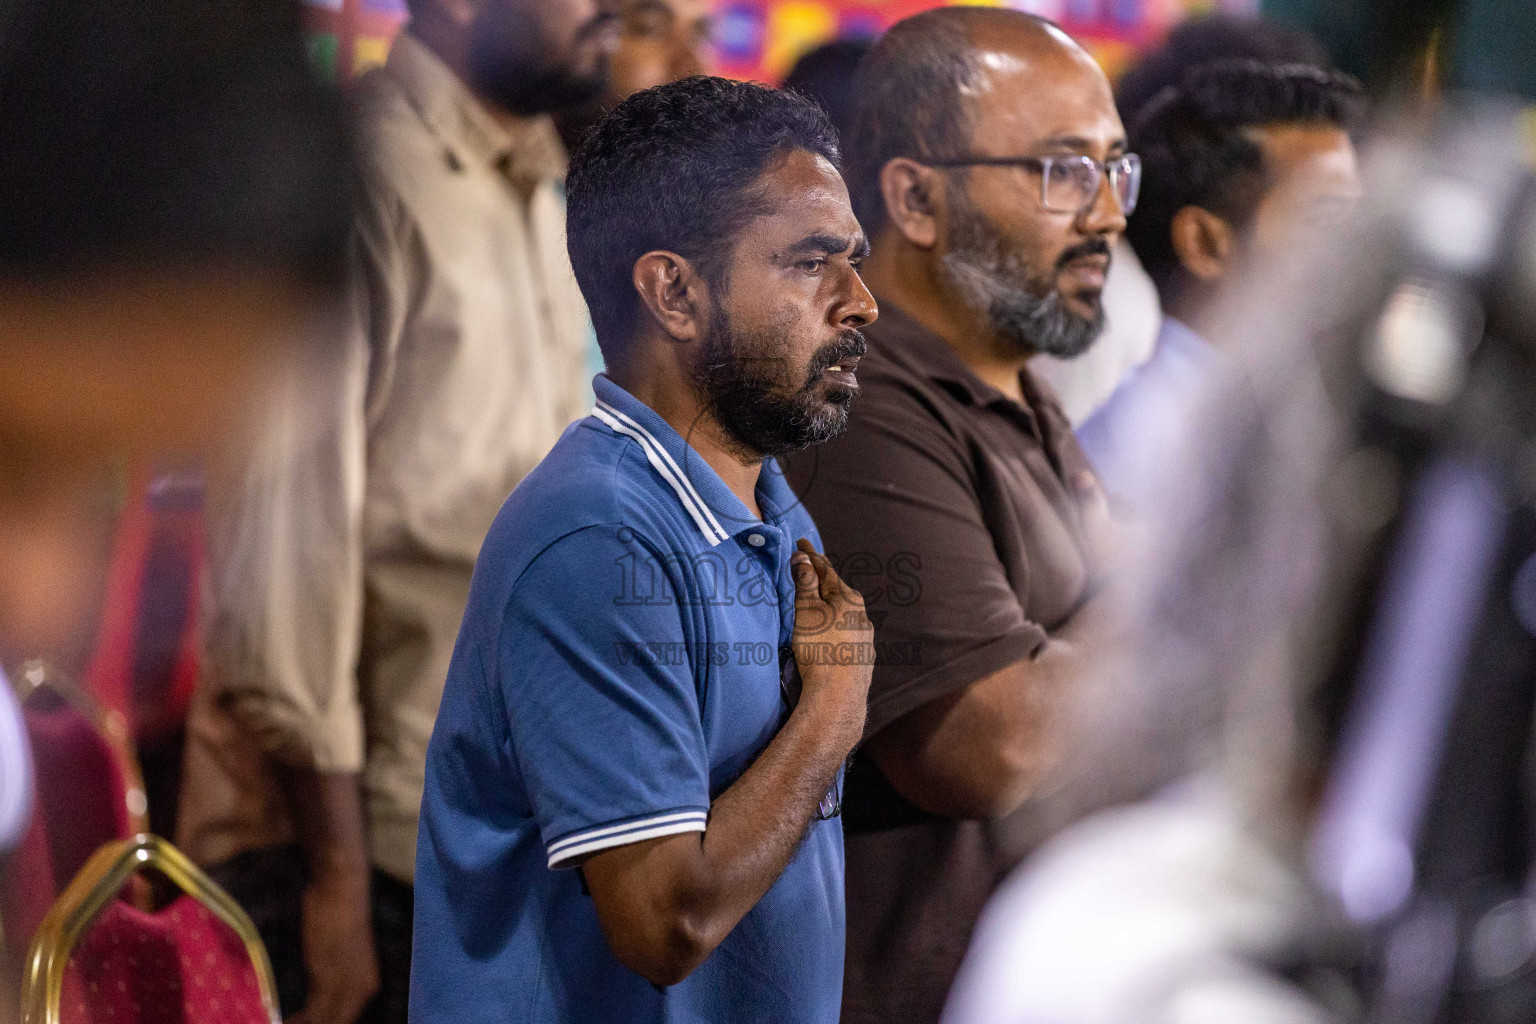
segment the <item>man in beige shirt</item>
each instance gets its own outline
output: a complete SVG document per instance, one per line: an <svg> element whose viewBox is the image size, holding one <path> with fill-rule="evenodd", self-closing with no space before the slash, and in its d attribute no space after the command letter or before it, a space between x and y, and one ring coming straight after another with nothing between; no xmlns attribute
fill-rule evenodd
<svg viewBox="0 0 1536 1024"><path fill-rule="evenodd" d="M613 19L588 0L417 0L386 65L358 82L361 210L355 232L355 295L342 365L302 385L267 449L270 465L252 468L238 508L213 524L215 572L210 601L207 672L191 722L179 840L252 911L270 947L285 1012L306 1024L405 1021L415 843L425 755L480 542L504 499L585 406L586 313L564 251L563 150L547 112L596 94L614 43Z"/></svg>

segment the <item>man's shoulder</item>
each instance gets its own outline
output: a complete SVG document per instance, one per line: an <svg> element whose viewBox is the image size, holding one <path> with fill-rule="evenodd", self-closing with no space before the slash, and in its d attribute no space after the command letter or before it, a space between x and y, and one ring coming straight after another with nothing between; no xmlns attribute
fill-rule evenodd
<svg viewBox="0 0 1536 1024"><path fill-rule="evenodd" d="M637 441L615 433L591 416L571 424L545 458L519 483L500 511L482 547L481 562L493 560L512 576L504 581L510 587L522 570L557 546L603 544L628 550L633 544L663 546L673 541L676 497L669 491L663 494L649 477L654 473Z"/></svg>
<svg viewBox="0 0 1536 1024"><path fill-rule="evenodd" d="M372 189L386 189L402 196L411 196L434 180L452 176L455 157L432 129L401 83L388 67L377 67L360 77L354 87L352 97L358 163L365 187Z"/></svg>

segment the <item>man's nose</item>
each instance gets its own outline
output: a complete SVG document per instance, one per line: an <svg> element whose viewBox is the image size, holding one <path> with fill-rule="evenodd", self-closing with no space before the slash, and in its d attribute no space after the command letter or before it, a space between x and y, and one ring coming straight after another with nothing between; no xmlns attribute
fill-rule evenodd
<svg viewBox="0 0 1536 1024"><path fill-rule="evenodd" d="M855 269L849 268L850 288L847 298L839 305L837 319L838 327L846 329L857 329L872 323L878 316L878 307L874 298L865 285Z"/></svg>

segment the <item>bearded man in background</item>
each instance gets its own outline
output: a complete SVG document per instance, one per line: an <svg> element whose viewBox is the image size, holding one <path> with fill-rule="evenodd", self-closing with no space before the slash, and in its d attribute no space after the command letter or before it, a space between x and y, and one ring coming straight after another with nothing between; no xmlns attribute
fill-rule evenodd
<svg viewBox="0 0 1536 1024"><path fill-rule="evenodd" d="M1103 72L1079 46L1049 22L1013 11L950 7L896 24L863 61L848 152L850 192L874 248L861 273L883 309L859 372L862 394L844 437L791 459L789 476L821 528L830 556L868 601L878 651L863 748L850 771L846 798L848 939L843 1010L845 1023L935 1021L984 900L1032 841L1028 799L1053 761L1054 710L1084 674L1110 629L1103 588L1115 532L1101 491L1057 401L1025 368L1037 352L1070 357L1087 349L1103 326L1101 297L1112 248L1135 201L1139 175Z"/></svg>

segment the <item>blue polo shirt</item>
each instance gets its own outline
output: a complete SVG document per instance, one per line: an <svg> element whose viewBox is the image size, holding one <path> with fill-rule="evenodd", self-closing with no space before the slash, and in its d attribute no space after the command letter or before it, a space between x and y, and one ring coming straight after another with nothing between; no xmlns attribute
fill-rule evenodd
<svg viewBox="0 0 1536 1024"><path fill-rule="evenodd" d="M843 850L840 818L814 822L783 874L705 962L679 984L660 989L619 963L608 947L575 863L593 852L646 839L707 829L711 800L734 784L780 729L789 714L780 684L779 649L792 639L794 589L788 561L800 536L821 547L814 525L772 462L765 466L756 495L765 520L756 519L694 450L656 413L600 374L594 414L573 425L509 498L483 544L428 754L418 847L410 1016L416 1024L562 1022L831 1024L838 1019L844 957Z"/></svg>

